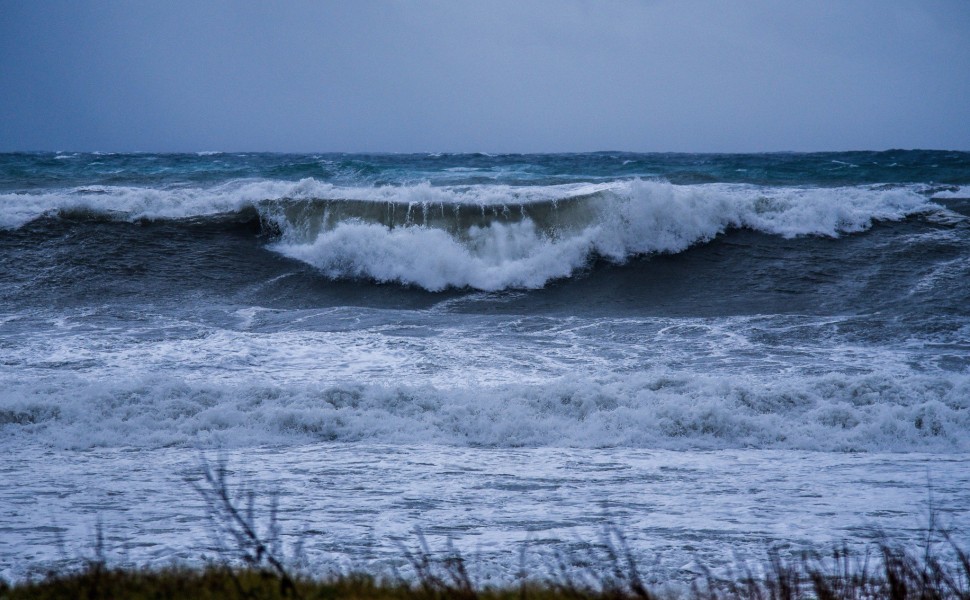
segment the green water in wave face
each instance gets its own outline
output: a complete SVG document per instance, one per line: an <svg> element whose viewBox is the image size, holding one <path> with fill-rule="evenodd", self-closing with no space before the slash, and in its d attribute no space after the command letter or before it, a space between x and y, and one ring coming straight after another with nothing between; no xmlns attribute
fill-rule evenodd
<svg viewBox="0 0 970 600"><path fill-rule="evenodd" d="M282 154L248 153L152 154L29 153L0 154L0 191L87 186L136 186L207 185L247 178L293 181L308 178L337 185L407 185L425 181L435 185L475 185L479 184L544 185L637 178L656 178L684 184L721 182L766 185L853 185L887 183L925 183L956 186L970 184L970 153L951 151L891 150L880 152L777 153L765 154L644 154L613 152L574 154L493 155L477 154Z"/></svg>

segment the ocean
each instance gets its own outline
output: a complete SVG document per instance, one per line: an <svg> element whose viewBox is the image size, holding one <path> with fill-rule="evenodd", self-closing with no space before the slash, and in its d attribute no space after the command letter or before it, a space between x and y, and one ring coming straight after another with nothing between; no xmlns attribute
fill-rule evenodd
<svg viewBox="0 0 970 600"><path fill-rule="evenodd" d="M892 150L883 152L735 154L278 154L205 152L194 154L0 153L0 578L17 579L92 553L100 527L107 558L128 565L198 564L213 557L212 525L190 481L206 461L225 461L236 483L257 491L257 505L276 497L283 547L302 545L301 561L309 569L394 569L421 532L434 549L452 544L470 558L473 575L487 581L509 581L525 562L540 570L556 555L581 549L615 526L655 577L689 581L705 565L718 569L762 558L769 549L790 554L843 542L861 547L880 532L904 542L922 540L929 522L964 534L970 530L970 152Z"/></svg>

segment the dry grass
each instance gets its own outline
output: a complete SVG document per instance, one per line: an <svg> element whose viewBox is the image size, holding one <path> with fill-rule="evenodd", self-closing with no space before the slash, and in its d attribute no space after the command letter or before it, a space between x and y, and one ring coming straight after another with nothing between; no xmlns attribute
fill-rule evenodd
<svg viewBox="0 0 970 600"><path fill-rule="evenodd" d="M77 571L51 573L42 579L9 585L0 581L0 600L94 599L199 599L274 600L278 599L423 600L649 600L660 596L648 588L622 532L614 528L605 531L599 543L590 545L583 556L556 555L551 576L531 578L523 573L520 584L497 587L481 585L470 576L465 560L457 551L433 552L419 531L413 547L401 546L401 553L413 570L413 577L379 577L364 573L339 574L316 578L291 572L280 549L275 500L271 503L264 528L258 526L252 492L233 492L224 462L215 466L204 464L199 479L191 483L206 502L214 530L224 549L221 561L198 569L175 567L158 570L109 568L98 541L96 556ZM759 577L749 568L718 579L709 573L679 595L700 600L744 599L761 600L857 600L883 598L898 600L970 600L970 556L951 536L934 528L932 517L924 544L908 549L884 539L860 556L841 546L826 555L807 553L794 561L771 553Z"/></svg>

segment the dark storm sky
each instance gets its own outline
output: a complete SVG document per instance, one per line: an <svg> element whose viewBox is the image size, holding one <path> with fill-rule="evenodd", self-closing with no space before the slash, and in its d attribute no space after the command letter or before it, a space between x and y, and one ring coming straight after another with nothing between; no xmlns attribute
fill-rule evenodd
<svg viewBox="0 0 970 600"><path fill-rule="evenodd" d="M911 148L970 149L970 1L884 0L715 2L690 0L380 1L120 1L80 2L0 0L0 150L194 151L199 150L348 151L747 151Z"/></svg>

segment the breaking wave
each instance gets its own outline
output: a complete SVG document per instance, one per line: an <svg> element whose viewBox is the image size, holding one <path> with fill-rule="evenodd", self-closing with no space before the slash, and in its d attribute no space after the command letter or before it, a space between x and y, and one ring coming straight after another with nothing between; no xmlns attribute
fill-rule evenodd
<svg viewBox="0 0 970 600"><path fill-rule="evenodd" d="M0 392L0 431L9 441L38 442L64 448L119 447L290 445L322 440L499 447L540 446L700 449L746 448L833 451L970 451L970 378L965 374L929 375L876 372L864 376L835 373L815 376L763 378L740 374L729 377L655 368L627 375L614 374L601 378L569 377L542 385L511 384L484 388L352 384L327 386L305 385L274 386L265 382L193 383L173 377L154 376L131 382L106 383L67 378L57 383L12 385Z"/></svg>
<svg viewBox="0 0 970 600"><path fill-rule="evenodd" d="M879 220L895 220L936 208L912 189L834 188L765 188L719 184L688 186L638 180L551 200L497 204L431 203L419 205L384 203L378 207L379 214L354 213L350 218L339 213L348 205L325 204L264 214L281 230L280 240L271 247L283 254L312 265L331 277L369 278L382 282L398 282L436 291L451 287L468 287L491 291L512 288L539 288L551 280L568 276L598 258L620 263L635 255L679 252L736 227L787 237L803 235L833 236L863 231Z"/></svg>
<svg viewBox="0 0 970 600"><path fill-rule="evenodd" d="M343 187L308 179L297 182L238 180L210 188L166 188L98 187L32 194L6 194L0 197L0 225L14 229L43 216L87 214L121 220L167 220L210 218L254 210L264 227L274 235L269 248L310 265L332 278L360 278L413 285L433 291L466 287L491 291L512 288L540 288L553 279L567 277L599 258L620 263L633 256L654 253L676 253L737 227L787 237L810 235L834 237L866 230L876 221L903 219L911 215L941 210L919 186L861 186L834 188L763 187L745 184L674 185L666 182L636 179L605 184L573 184L546 186L512 186L504 185Z"/></svg>

